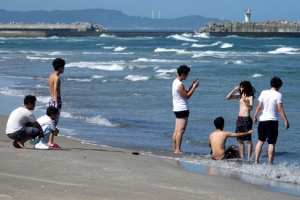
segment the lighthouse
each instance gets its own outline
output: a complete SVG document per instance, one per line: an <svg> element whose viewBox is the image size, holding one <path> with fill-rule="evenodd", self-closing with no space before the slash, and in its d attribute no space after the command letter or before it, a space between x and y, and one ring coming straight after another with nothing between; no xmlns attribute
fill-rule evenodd
<svg viewBox="0 0 300 200"><path fill-rule="evenodd" d="M250 22L251 11L248 7L247 11L246 9L244 13L245 15L245 22Z"/></svg>

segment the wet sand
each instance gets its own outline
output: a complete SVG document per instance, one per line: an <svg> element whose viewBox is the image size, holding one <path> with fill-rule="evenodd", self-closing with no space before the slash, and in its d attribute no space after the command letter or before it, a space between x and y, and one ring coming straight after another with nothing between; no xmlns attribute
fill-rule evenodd
<svg viewBox="0 0 300 200"><path fill-rule="evenodd" d="M133 155L131 151L94 145L83 144L79 141L63 137L56 137L54 141L62 147L61 149L41 150L34 149L32 145L26 143L27 150L15 149L12 145L12 141L5 135L5 128L7 120L6 116L0 115L0 154L1 158L0 173L0 199L106 199L212 199L262 199L266 200L283 199L287 200L294 199L299 199L299 197L261 189L259 186L249 184L236 180L223 178L206 174L201 174L183 170L180 166L165 162L159 158L142 155Z"/></svg>

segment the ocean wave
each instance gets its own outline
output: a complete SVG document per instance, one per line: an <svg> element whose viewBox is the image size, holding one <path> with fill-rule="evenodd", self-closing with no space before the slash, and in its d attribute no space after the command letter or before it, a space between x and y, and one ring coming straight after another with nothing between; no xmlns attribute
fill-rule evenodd
<svg viewBox="0 0 300 200"><path fill-rule="evenodd" d="M88 79L74 78L66 78L67 81L72 81L85 82L89 82L93 79Z"/></svg>
<svg viewBox="0 0 300 200"><path fill-rule="evenodd" d="M122 71L124 68L125 67L118 64L113 63L97 62L74 62L72 63L66 64L65 67L71 67L86 68L102 70L109 71ZM123 63L122 61L121 63Z"/></svg>
<svg viewBox="0 0 300 200"><path fill-rule="evenodd" d="M255 74L251 77L257 78L258 77L262 77L264 75L260 74Z"/></svg>
<svg viewBox="0 0 300 200"><path fill-rule="evenodd" d="M115 49L117 47L111 46L104 46L103 49Z"/></svg>
<svg viewBox="0 0 300 200"><path fill-rule="evenodd" d="M195 58L209 56L214 57L223 58L227 57L229 53L227 52L210 51L205 51L203 52L197 52L193 53L192 59L193 58Z"/></svg>
<svg viewBox="0 0 300 200"><path fill-rule="evenodd" d="M117 47L113 50L116 51L122 51L126 49L126 47L119 47L121 46Z"/></svg>
<svg viewBox="0 0 300 200"><path fill-rule="evenodd" d="M47 107L49 102L50 96L37 96L36 99L37 97L37 101L39 101L39 102L47 104Z"/></svg>
<svg viewBox="0 0 300 200"><path fill-rule="evenodd" d="M143 58L139 58L130 62L155 62L164 63L168 63L181 62L178 60L173 60L159 59L153 59Z"/></svg>
<svg viewBox="0 0 300 200"><path fill-rule="evenodd" d="M298 50L299 52L299 49L298 48L286 47L280 47L282 48L278 48L274 51L270 51L267 53L272 54L299 54Z"/></svg>
<svg viewBox="0 0 300 200"><path fill-rule="evenodd" d="M56 58L51 57L53 58L40 57L26 56L26 59L33 60L53 60Z"/></svg>
<svg viewBox="0 0 300 200"><path fill-rule="evenodd" d="M161 48L157 48L153 51L156 52L176 52L177 54L188 53L187 51L178 49L171 49Z"/></svg>
<svg viewBox="0 0 300 200"><path fill-rule="evenodd" d="M149 77L148 76L138 75L129 75L127 76L123 79L127 79L133 81L145 81L149 79Z"/></svg>
<svg viewBox="0 0 300 200"><path fill-rule="evenodd" d="M233 44L225 43L223 44L222 44L220 48L229 48L233 47Z"/></svg>
<svg viewBox="0 0 300 200"><path fill-rule="evenodd" d="M93 75L89 78L99 79L97 78L104 78L104 76L98 75Z"/></svg>
<svg viewBox="0 0 300 200"><path fill-rule="evenodd" d="M210 38L208 33L198 33L194 34L194 37L201 38Z"/></svg>
<svg viewBox="0 0 300 200"><path fill-rule="evenodd" d="M198 40L189 38L184 36L179 35L175 34L177 35L172 35L167 37L167 38L171 38L172 39L185 41L192 42L198 42Z"/></svg>
<svg viewBox="0 0 300 200"><path fill-rule="evenodd" d="M114 38L116 36L112 35L102 34L98 37L105 37Z"/></svg>
<svg viewBox="0 0 300 200"><path fill-rule="evenodd" d="M236 60L238 61L230 61L224 63L226 64L232 64L245 65L246 63L240 60Z"/></svg>

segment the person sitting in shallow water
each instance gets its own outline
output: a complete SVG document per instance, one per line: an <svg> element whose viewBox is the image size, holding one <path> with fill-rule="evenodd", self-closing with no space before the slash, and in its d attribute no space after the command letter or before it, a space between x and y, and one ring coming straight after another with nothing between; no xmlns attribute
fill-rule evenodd
<svg viewBox="0 0 300 200"><path fill-rule="evenodd" d="M216 128L216 130L209 135L209 146L211 147L212 151L212 159L217 160L229 159L234 158L240 158L239 150L235 147L237 146L232 145L226 150L225 151L225 146L227 138L230 137L239 137L251 134L255 130L249 130L248 132L238 133L227 132L223 131L224 127L224 119L223 117L219 117L214 120L214 124Z"/></svg>

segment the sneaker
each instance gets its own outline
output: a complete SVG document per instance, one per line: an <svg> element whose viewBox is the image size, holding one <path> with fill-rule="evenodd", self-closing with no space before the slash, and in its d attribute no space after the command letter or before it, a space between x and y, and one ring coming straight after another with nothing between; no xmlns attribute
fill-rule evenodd
<svg viewBox="0 0 300 200"><path fill-rule="evenodd" d="M36 144L35 147L37 149L43 149L44 150L49 149L49 146L46 145L40 142Z"/></svg>

